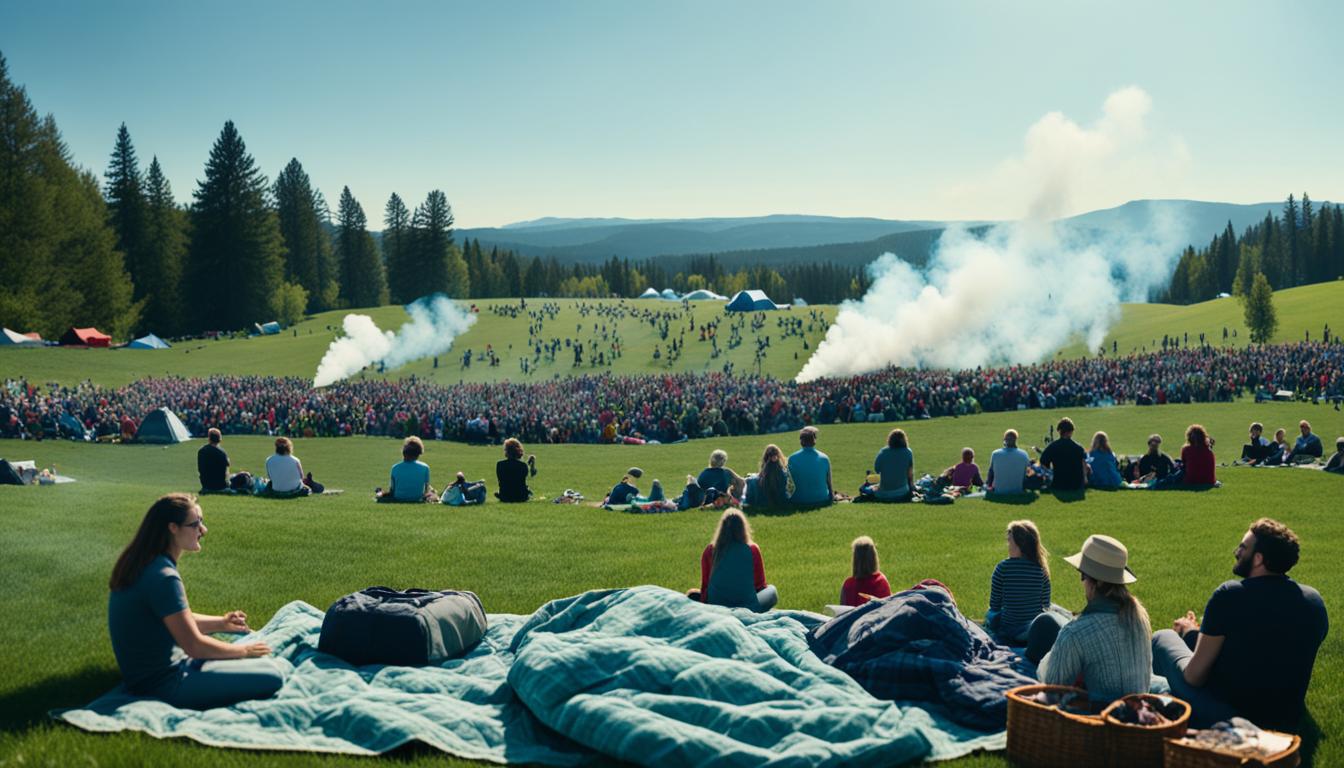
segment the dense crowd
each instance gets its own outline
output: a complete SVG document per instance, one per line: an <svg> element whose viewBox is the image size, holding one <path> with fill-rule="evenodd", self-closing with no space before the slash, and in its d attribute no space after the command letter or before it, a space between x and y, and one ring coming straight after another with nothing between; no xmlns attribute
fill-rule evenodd
<svg viewBox="0 0 1344 768"><path fill-rule="evenodd" d="M0 435L7 437L54 437L62 434L61 415L68 414L96 436L133 434L136 422L158 406L171 408L195 437L214 426L226 434L271 434L297 436L378 435L495 443L512 435L530 442L578 443L660 441L795 430L805 425L861 421L888 422L991 411L1092 406L1229 401L1243 395L1269 396L1286 389L1297 399L1344 400L1344 344L1335 341L1236 349L1182 348L1141 354L1052 361L1033 365L953 371L894 368L850 378L818 380L804 384L727 373L618 376L607 373L538 382L437 385L413 377L397 381L355 379L317 390L306 379L247 376L144 379L114 390L89 384L39 386L21 379L7 380L0 394Z"/></svg>

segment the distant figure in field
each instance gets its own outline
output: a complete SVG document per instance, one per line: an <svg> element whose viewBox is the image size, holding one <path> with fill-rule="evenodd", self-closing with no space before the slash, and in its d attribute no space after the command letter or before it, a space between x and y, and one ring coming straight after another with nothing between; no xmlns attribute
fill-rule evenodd
<svg viewBox="0 0 1344 768"><path fill-rule="evenodd" d="M914 485L913 453L909 446L907 434L901 429L894 429L889 432L886 445L880 449L874 460L874 470L881 477L874 495L878 500L894 502L909 501L913 495Z"/></svg>
<svg viewBox="0 0 1344 768"><path fill-rule="evenodd" d="M1089 477L1089 485L1096 488L1111 489L1120 487L1123 482L1116 457L1110 446L1108 435L1104 432L1098 431L1094 436L1088 457Z"/></svg>
<svg viewBox="0 0 1344 768"><path fill-rule="evenodd" d="M1139 480L1146 482L1150 480L1160 480L1169 476L1175 468L1175 464L1170 457L1161 450L1162 438L1160 434L1155 433L1150 435L1147 442L1148 450L1139 460Z"/></svg>
<svg viewBox="0 0 1344 768"><path fill-rule="evenodd" d="M988 472L988 492L996 494L1019 494L1023 492L1023 486L1030 461L1028 454L1017 446L1019 436L1016 430L1010 429L1005 431L1003 438L1003 447L994 451L991 455L990 466Z"/></svg>
<svg viewBox="0 0 1344 768"><path fill-rule="evenodd" d="M403 460L393 465L390 472L390 484L388 489L378 495L377 501L418 502L434 502L438 501L433 488L430 484L430 469L427 464L419 460L424 451L424 445L420 438L412 436L405 439L402 449Z"/></svg>
<svg viewBox="0 0 1344 768"><path fill-rule="evenodd" d="M1084 489L1087 476L1087 452L1071 438L1076 428L1071 419L1064 417L1057 423L1059 438L1050 443L1040 456L1040 464L1054 472L1051 487L1056 490L1073 491Z"/></svg>
<svg viewBox="0 0 1344 768"><path fill-rule="evenodd" d="M228 470L230 463L227 453L220 447L222 436L220 431L216 428L210 428L207 433L207 444L200 449L197 454L198 472L202 491L221 492L229 489L229 479Z"/></svg>
<svg viewBox="0 0 1344 768"><path fill-rule="evenodd" d="M498 489L495 496L502 502L514 503L527 501L533 493L527 485L528 479L536 474L536 463L534 455L528 457L526 462L523 461L524 447L517 438L509 438L504 443L504 459L497 462L496 469Z"/></svg>
<svg viewBox="0 0 1344 768"><path fill-rule="evenodd" d="M790 503L796 506L816 507L830 505L833 500L833 487L829 457L815 448L818 432L815 427L809 426L799 431L800 449L788 457L788 472L795 488L790 498Z"/></svg>
<svg viewBox="0 0 1344 768"><path fill-rule="evenodd" d="M873 540L867 536L861 536L852 541L852 575L842 583L840 605L855 607L866 603L871 599L879 599L889 597L892 593L887 579L880 569L878 554Z"/></svg>
<svg viewBox="0 0 1344 768"><path fill-rule="evenodd" d="M746 481L734 471L726 467L727 453L722 450L715 450L710 454L708 467L700 472L697 478L697 484L706 492L713 487L719 494L730 494L735 498L741 499Z"/></svg>
<svg viewBox="0 0 1344 768"><path fill-rule="evenodd" d="M1318 436L1313 433L1310 423L1303 419L1299 424L1301 435L1296 441L1289 459L1294 460L1300 458L1321 458L1324 452L1322 442Z"/></svg>
<svg viewBox="0 0 1344 768"><path fill-rule="evenodd" d="M1213 440L1201 425L1193 424L1186 431L1186 445L1182 448L1181 457L1183 468L1182 482L1187 485L1211 485L1216 483L1214 454L1212 450Z"/></svg>
<svg viewBox="0 0 1344 768"><path fill-rule="evenodd" d="M1248 442L1242 449L1242 459L1253 465L1262 463L1272 452L1272 443L1267 439L1263 437L1263 423L1255 422L1250 425Z"/></svg>
<svg viewBox="0 0 1344 768"><path fill-rule="evenodd" d="M983 486L984 482L981 477L978 465L974 462L975 454L971 447L964 447L961 453L962 461L945 471L944 476L949 482L951 486L968 490L973 486Z"/></svg>
<svg viewBox="0 0 1344 768"><path fill-rule="evenodd" d="M643 471L637 467L630 467L620 481L610 490L605 503L610 506L620 506L628 504L640 493L638 487L634 485L634 481L642 477Z"/></svg>
<svg viewBox="0 0 1344 768"><path fill-rule="evenodd" d="M775 586L767 584L760 549L752 540L750 526L744 514L738 509L728 509L721 515L712 540L701 554L701 587L687 592L689 598L702 602L730 607L745 607L757 612L769 611L779 601Z"/></svg>
<svg viewBox="0 0 1344 768"><path fill-rule="evenodd" d="M769 444L764 450L758 472L748 478L746 484L744 506L760 508L782 508L788 503L788 485L789 479L782 452L777 445Z"/></svg>
<svg viewBox="0 0 1344 768"><path fill-rule="evenodd" d="M200 506L187 494L169 494L158 499L148 510L136 534L118 558L109 582L108 623L113 651L129 694L158 699L178 708L202 710L228 706L246 700L269 698L279 690L292 667L283 659L269 658L271 650L265 643L234 644L212 638L215 633L248 633L246 613L235 610L221 616L194 613L189 606L177 565L184 553L201 551L201 540L207 532Z"/></svg>
<svg viewBox="0 0 1344 768"><path fill-rule="evenodd" d="M285 494L296 493L306 495L314 491L305 482L305 475L301 462L293 454L293 443L288 437L280 437L275 440L275 452L266 460L265 465L268 478L267 490L274 493Z"/></svg>
<svg viewBox="0 0 1344 768"><path fill-rule="evenodd" d="M1336 453L1331 456L1324 469L1328 472L1344 474L1344 436L1336 438Z"/></svg>
<svg viewBox="0 0 1344 768"><path fill-rule="evenodd" d="M1276 430L1274 440L1270 447L1269 453L1262 464L1268 466L1280 465L1287 461L1292 451L1293 445L1286 440L1286 430L1280 428Z"/></svg>

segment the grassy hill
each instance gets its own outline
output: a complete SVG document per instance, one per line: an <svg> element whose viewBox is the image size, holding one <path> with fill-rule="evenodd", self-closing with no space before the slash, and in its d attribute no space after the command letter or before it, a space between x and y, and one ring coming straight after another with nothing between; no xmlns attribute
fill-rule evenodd
<svg viewBox="0 0 1344 768"><path fill-rule="evenodd" d="M708 512L632 515L545 503L467 509L374 506L368 496L397 458L397 442L384 438L297 440L296 453L320 480L346 494L294 501L208 497L203 504L210 530L202 553L184 558L182 570L193 608L213 614L241 607L257 626L294 598L325 608L338 596L372 584L473 589L491 612L529 613L550 599L591 589L651 583L684 590L697 582L699 552L711 536L716 516ZM834 599L849 569L849 541L870 534L880 547L883 569L895 587L933 576L948 584L968 617L983 618L993 565L1005 555L1002 530L1011 519L1033 518L1053 556L1056 601L1076 611L1084 606L1080 583L1060 557L1074 553L1089 533L1109 533L1127 544L1139 582L1133 587L1160 629L1188 609L1200 611L1212 590L1231 575L1232 551L1250 520L1265 512L1280 517L1303 537L1303 557L1293 576L1320 589L1333 616L1344 615L1344 524L1336 505L1344 478L1293 469L1219 469L1225 488L1205 493L1090 492L1085 501L1065 504L1049 495L1014 505L967 499L947 508L846 505L804 514L753 516L769 579L780 588L782 608L817 610ZM196 489L195 456L200 440L172 447L0 442L5 456L56 465L78 483L40 488L0 487L0 524L5 530L0 616L0 764L103 765L339 766L350 758L223 750L135 735L92 735L52 723L47 710L84 704L119 682L106 631L106 575L150 502L164 491ZM1344 415L1328 408L1284 402L1000 414L906 423L919 473L951 465L963 445L975 447L982 461L1008 426L1034 443L1052 420L1070 414L1084 434L1104 428L1119 452L1139 452L1149 431L1160 431L1174 445L1187 423L1201 421L1217 439L1221 459L1234 454L1246 423L1256 418L1273 427L1311 418L1322 435L1344 434ZM704 466L711 447L726 449L731 467L746 473L770 439L792 451L792 434L662 446L528 446L539 457L534 489L547 497L572 486L597 499L633 464L668 484ZM1344 764L1344 688L1344 634L1331 632L1319 654L1309 694L1306 750L1320 766ZM888 424L823 427L818 447L831 454L837 486L852 492L883 441ZM434 443L425 455L437 484L457 469L488 478L499 449ZM224 443L237 468L258 469L271 448L266 437L227 437ZM463 765L426 749L398 752L396 765ZM975 756L949 764L953 768L1006 766L1001 754Z"/></svg>

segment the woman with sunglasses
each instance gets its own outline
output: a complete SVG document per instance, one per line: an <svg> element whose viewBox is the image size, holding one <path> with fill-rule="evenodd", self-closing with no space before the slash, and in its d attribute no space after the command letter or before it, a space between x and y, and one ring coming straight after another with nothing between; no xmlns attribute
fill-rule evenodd
<svg viewBox="0 0 1344 768"><path fill-rule="evenodd" d="M187 494L168 494L158 499L147 512L133 540L119 556L111 577L108 614L111 643L127 689L131 694L159 699L176 707L201 710L232 705L240 701L271 697L281 686L290 667L287 661L268 657L272 650L264 643L234 644L216 640L211 633L248 633L246 614L234 610L223 616L201 615L190 610L177 566L183 552L201 551L201 540L207 531L197 499Z"/></svg>

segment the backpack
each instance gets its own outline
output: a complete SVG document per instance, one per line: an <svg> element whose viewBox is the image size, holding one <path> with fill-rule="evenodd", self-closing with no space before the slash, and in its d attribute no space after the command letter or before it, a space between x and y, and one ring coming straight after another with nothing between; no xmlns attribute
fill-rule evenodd
<svg viewBox="0 0 1344 768"><path fill-rule="evenodd" d="M436 665L463 654L481 640L487 630L487 619L479 598L471 592L412 589L404 591L378 586L347 595L339 599L328 609L321 628L318 649L355 665L386 664L409 666Z"/></svg>

